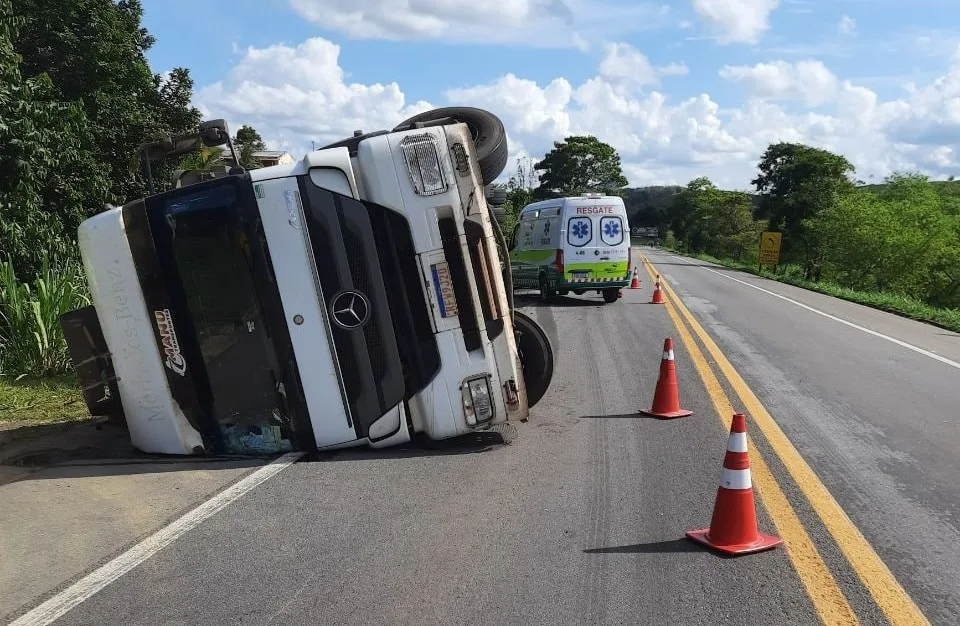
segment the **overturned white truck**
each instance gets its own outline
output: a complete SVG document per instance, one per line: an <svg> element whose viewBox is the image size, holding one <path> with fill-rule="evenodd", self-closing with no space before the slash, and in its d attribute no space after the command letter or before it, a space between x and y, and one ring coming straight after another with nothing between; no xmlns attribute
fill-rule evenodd
<svg viewBox="0 0 960 626"><path fill-rule="evenodd" d="M79 244L94 305L66 314L61 321L91 414L120 416L126 422L133 445L144 452L175 454L237 454L329 449L362 445L382 447L408 442L416 432L437 440L467 434L510 420L522 420L550 386L554 357L546 335L529 317L513 310L507 248L484 192L506 165L507 147L503 126L495 116L477 108L446 108L419 114L390 131L362 134L306 154L299 162L246 171L240 167L224 121L203 122L197 132L143 144L140 155L152 194L87 219L79 228ZM232 165L176 172L174 188L155 194L153 176L157 162L194 151L201 146L226 146Z"/></svg>

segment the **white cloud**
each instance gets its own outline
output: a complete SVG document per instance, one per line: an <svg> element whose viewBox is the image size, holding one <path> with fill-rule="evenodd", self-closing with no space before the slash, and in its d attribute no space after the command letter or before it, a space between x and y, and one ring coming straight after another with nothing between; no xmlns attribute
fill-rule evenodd
<svg viewBox="0 0 960 626"><path fill-rule="evenodd" d="M350 136L355 129L369 131L390 128L407 116L435 105L460 104L485 108L500 116L507 127L511 158L508 176L516 156L541 157L557 140L574 133L594 134L618 149L631 184L682 184L704 174L727 188L746 188L754 175L757 159L772 141L804 142L843 154L857 166L860 178L881 177L896 169L919 169L938 176L960 169L960 54L946 74L928 84L911 86L901 98L883 101L869 88L839 79L817 60L793 64L780 62L724 68L725 76L748 87L751 96L735 107L721 106L710 94L702 93L681 99L669 98L659 91L626 89L617 77L635 76L633 49L617 48L616 64L604 57L597 75L576 85L562 76L542 84L511 73L485 84L449 89L443 103L410 102L397 83L366 85L346 82L338 45L316 37L295 47L279 45L249 49L223 80L197 90L195 102L208 116L225 117L234 129L245 123L254 125L269 144L301 155L314 139L320 145ZM803 105L822 104L816 112L803 109Z"/></svg>
<svg viewBox="0 0 960 626"><path fill-rule="evenodd" d="M856 34L856 21L852 18L846 15L843 15L840 20L837 27L841 35L851 35Z"/></svg>
<svg viewBox="0 0 960 626"><path fill-rule="evenodd" d="M628 44L622 43L613 43L606 46L606 54L599 67L600 76L615 81L622 81L640 86L658 83L656 72L645 55Z"/></svg>
<svg viewBox="0 0 960 626"><path fill-rule="evenodd" d="M300 0L286 0L297 13L324 28L342 33L352 38L400 41L409 40L436 40L454 43L496 43L537 47L571 47L583 50L589 47L589 42L603 41L624 33L657 28L666 23L670 7L654 2L584 2L580 0L503 0L499 3L479 2L475 0Z"/></svg>
<svg viewBox="0 0 960 626"><path fill-rule="evenodd" d="M654 67L643 53L627 43L609 43L604 46L605 54L598 68L599 75L612 83L629 87L641 87L660 84L659 78L663 76L676 76L689 74L689 68L683 63L671 63L665 66Z"/></svg>
<svg viewBox="0 0 960 626"><path fill-rule="evenodd" d="M757 43L769 27L769 17L779 4L779 0L693 0L694 9L717 33L717 42L722 43Z"/></svg>
<svg viewBox="0 0 960 626"><path fill-rule="evenodd" d="M836 94L838 81L835 75L819 61L808 60L795 63L780 61L768 63L759 63L753 66L724 66L719 72L721 77L744 85L754 96L765 99L802 102L810 106L817 106L832 100Z"/></svg>
<svg viewBox="0 0 960 626"><path fill-rule="evenodd" d="M670 63L669 65L663 66L657 68L657 72L662 76L680 76L689 74L689 67L683 63Z"/></svg>
<svg viewBox="0 0 960 626"><path fill-rule="evenodd" d="M203 113L226 118L232 128L246 122L260 129L262 137L275 137L278 146L292 149L310 145L311 140L330 142L350 136L355 129L370 130L391 127L406 117L431 107L430 103L420 102L408 105L405 96L397 83L365 85L344 82L344 73L339 64L340 47L322 38L312 38L295 47L276 45L265 48L248 48L239 63L232 68L224 80L204 87L196 92L195 101Z"/></svg>

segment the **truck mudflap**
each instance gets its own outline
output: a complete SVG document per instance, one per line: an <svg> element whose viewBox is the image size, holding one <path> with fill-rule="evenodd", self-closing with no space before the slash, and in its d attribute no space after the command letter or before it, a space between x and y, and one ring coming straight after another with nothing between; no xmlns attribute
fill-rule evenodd
<svg viewBox="0 0 960 626"><path fill-rule="evenodd" d="M123 413L114 365L94 306L90 305L64 314L60 317L60 324L64 334L69 354L81 388L88 411L92 416L106 416L115 421L123 421Z"/></svg>

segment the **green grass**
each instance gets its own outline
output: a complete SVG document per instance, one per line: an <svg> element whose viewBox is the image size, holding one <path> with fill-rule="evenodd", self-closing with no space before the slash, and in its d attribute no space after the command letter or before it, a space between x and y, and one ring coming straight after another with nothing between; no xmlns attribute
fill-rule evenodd
<svg viewBox="0 0 960 626"><path fill-rule="evenodd" d="M38 379L23 377L18 380L0 376L0 425L11 423L19 425L36 425L86 420L90 418L82 394L73 377L65 376Z"/></svg>
<svg viewBox="0 0 960 626"><path fill-rule="evenodd" d="M960 310L935 308L915 298L891 293L858 291L826 281L815 282L803 279L799 272L799 268L788 267L776 272L766 269L759 271L757 266L744 263L729 259L721 259L705 254L671 250L675 253L728 267L781 282L892 313L960 333Z"/></svg>

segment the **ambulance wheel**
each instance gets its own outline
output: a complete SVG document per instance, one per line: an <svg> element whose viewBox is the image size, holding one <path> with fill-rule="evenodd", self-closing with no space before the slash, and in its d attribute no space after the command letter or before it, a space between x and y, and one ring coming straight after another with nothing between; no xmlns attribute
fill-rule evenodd
<svg viewBox="0 0 960 626"><path fill-rule="evenodd" d="M619 298L619 289L615 288L610 289L604 289L602 292L605 303L612 303L616 302Z"/></svg>
<svg viewBox="0 0 960 626"><path fill-rule="evenodd" d="M576 295L582 295L586 292L582 289L574 289L573 292Z"/></svg>
<svg viewBox="0 0 960 626"><path fill-rule="evenodd" d="M518 311L514 311L514 327L521 365L525 383L528 407L532 407L539 402L549 388L552 379L554 368L554 355L549 339L541 327L531 318Z"/></svg>
<svg viewBox="0 0 960 626"><path fill-rule="evenodd" d="M540 300L546 303L552 302L555 298L557 292L550 286L546 275L541 274L539 278Z"/></svg>
<svg viewBox="0 0 960 626"><path fill-rule="evenodd" d="M508 148L505 130L502 121L496 116L486 110L469 107L445 107L427 111L414 116L400 123L393 131L399 131L417 123L423 123L450 118L467 125L473 138L483 185L488 185L498 178L506 167L508 156Z"/></svg>
<svg viewBox="0 0 960 626"><path fill-rule="evenodd" d="M560 296L565 296L569 294L569 290L565 289L561 290L558 290L557 293Z"/></svg>

